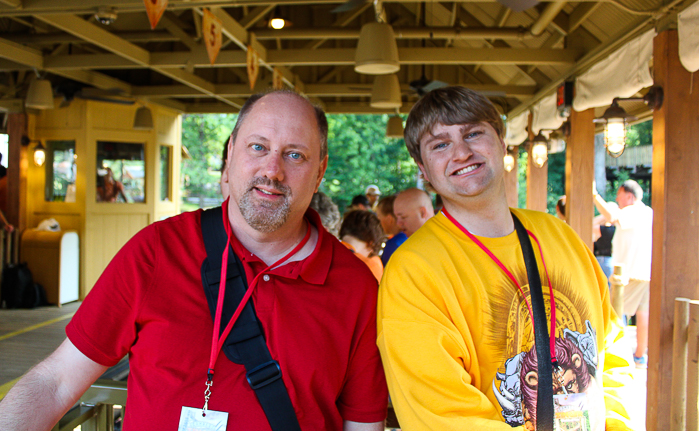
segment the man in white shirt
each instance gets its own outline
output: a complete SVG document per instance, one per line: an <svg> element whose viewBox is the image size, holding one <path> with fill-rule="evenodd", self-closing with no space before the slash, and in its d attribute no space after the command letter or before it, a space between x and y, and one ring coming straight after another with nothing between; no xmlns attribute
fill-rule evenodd
<svg viewBox="0 0 699 431"><path fill-rule="evenodd" d="M595 206L608 222L615 225L616 229L612 242L612 260L614 265L622 264L624 268L624 274L630 279L624 290L624 313L630 316L635 315L637 328L637 347L633 357L638 367L647 367L647 358L646 351L648 344L649 293L651 269L653 210L642 202L643 190L635 180L626 180L618 190L616 200L619 206L618 210L603 200L601 196L595 192L594 197Z"/></svg>

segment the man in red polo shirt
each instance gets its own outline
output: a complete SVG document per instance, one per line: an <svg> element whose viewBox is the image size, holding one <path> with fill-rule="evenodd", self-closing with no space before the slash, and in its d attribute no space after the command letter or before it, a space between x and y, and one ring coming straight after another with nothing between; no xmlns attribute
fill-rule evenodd
<svg viewBox="0 0 699 431"><path fill-rule="evenodd" d="M382 430L388 396L375 338L377 284L369 269L324 229L316 212L307 209L313 193L317 190L327 165L327 124L324 114L299 95L284 91L251 97L242 109L232 135L224 181L229 185L230 197L223 205L224 222L232 249L242 261L252 293L252 300L272 357L279 362L283 380L302 430ZM182 428L181 413L188 408L202 409L214 327L201 282L200 269L206 253L200 228L201 212L187 213L150 225L137 234L113 259L67 328L68 338L52 355L22 378L0 404L0 430L50 429L96 378L128 353L130 365L125 430ZM246 370L220 354L214 357L215 375L207 410L227 414L226 430L269 430L269 423L246 378ZM264 271L257 284L250 281Z"/></svg>

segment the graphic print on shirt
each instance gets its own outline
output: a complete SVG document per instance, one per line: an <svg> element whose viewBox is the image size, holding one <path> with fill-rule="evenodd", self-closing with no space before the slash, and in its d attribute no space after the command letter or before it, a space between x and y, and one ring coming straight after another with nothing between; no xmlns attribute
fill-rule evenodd
<svg viewBox="0 0 699 431"><path fill-rule="evenodd" d="M535 349L531 318L526 304L517 289L511 285L500 288L490 303L492 316L503 316L507 319L494 319L489 330L488 343L495 349L501 350L499 357L508 358L500 366L492 382L492 389L501 409L502 418L511 426L525 425L525 429L535 429L538 373L538 360ZM583 300L576 293L568 277L551 274L551 282L555 288L556 320L555 344L557 361L562 369L561 383L558 378L553 379L553 394L587 394L587 399L592 401L590 416L585 420L591 422L592 430L604 430L604 411L599 411L601 394L598 361L597 331L592 326ZM550 316L551 304L548 286L543 286L546 315ZM529 290L526 281L522 283L522 291L529 299ZM514 275L519 280L526 280L526 273ZM545 275L541 282L546 284Z"/></svg>

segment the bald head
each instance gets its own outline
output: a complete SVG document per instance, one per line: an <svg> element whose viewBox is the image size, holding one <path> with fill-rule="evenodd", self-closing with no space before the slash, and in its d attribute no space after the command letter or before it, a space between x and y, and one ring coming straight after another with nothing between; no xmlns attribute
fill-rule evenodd
<svg viewBox="0 0 699 431"><path fill-rule="evenodd" d="M431 199L425 191L415 188L410 188L398 194L395 199L393 207L399 229L404 232L407 236L410 236L416 231L430 218L435 215Z"/></svg>

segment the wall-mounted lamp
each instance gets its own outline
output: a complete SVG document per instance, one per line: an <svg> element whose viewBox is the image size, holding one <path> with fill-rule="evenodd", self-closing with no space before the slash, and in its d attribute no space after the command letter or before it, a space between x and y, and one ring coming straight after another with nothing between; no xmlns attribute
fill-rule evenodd
<svg viewBox="0 0 699 431"><path fill-rule="evenodd" d="M25 135L23 135L20 142L22 146L28 146L32 143L37 143L34 149L33 157L35 165L39 167L43 166L46 160L46 149L42 144L40 140L34 140Z"/></svg>
<svg viewBox="0 0 699 431"><path fill-rule="evenodd" d="M355 65L354 69L357 73L375 75L383 75L397 72L400 68L398 57L398 51L394 32L392 28L389 24L381 22L370 22L362 26L358 43L355 55Z"/></svg>
<svg viewBox="0 0 699 431"><path fill-rule="evenodd" d="M39 141L39 144L35 147L33 156L35 165L39 167L43 166L46 160L46 156L45 147Z"/></svg>
<svg viewBox="0 0 699 431"><path fill-rule="evenodd" d="M514 169L515 163L515 159L511 152L511 148L508 147L507 153L505 154L504 159L504 168L506 172L510 172Z"/></svg>
<svg viewBox="0 0 699 431"><path fill-rule="evenodd" d="M149 108L144 106L142 106L137 109L134 120L133 129L136 130L141 130L148 131L153 129L153 121L152 114Z"/></svg>
<svg viewBox="0 0 699 431"><path fill-rule="evenodd" d="M594 119L594 123L603 123L605 144L607 151L611 156L616 158L622 155L625 149L628 122L637 119L637 117L630 115L619 105L618 101L642 101L653 110L660 109L662 106L664 94L662 87L658 86L652 86L644 97L637 98L614 98L611 105L604 113L602 117Z"/></svg>
<svg viewBox="0 0 699 431"><path fill-rule="evenodd" d="M548 156L548 140L540 131L538 135L531 141L532 146L531 149L531 155L535 165L540 168L543 167L547 160Z"/></svg>
<svg viewBox="0 0 699 431"><path fill-rule="evenodd" d="M397 114L390 117L387 123L386 133L386 137L391 138L404 138L404 131L401 117Z"/></svg>

